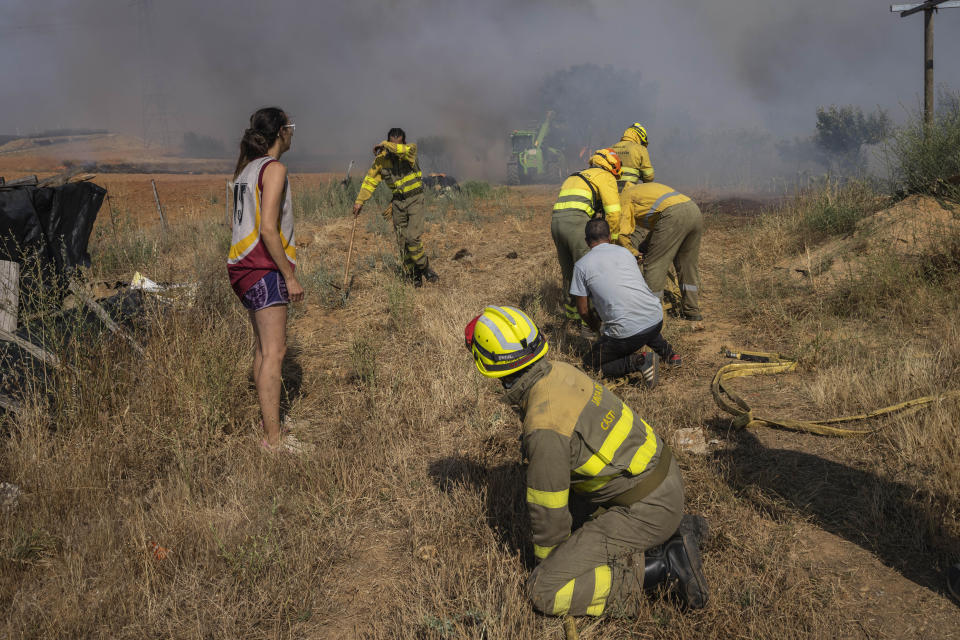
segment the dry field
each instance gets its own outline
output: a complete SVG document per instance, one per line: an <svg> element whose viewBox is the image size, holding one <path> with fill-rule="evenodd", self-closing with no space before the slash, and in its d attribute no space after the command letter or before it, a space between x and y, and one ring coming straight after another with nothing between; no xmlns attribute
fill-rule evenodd
<svg viewBox="0 0 960 640"><path fill-rule="evenodd" d="M345 304L338 291L352 219L322 176L294 176L301 276L308 298L292 310L283 402L298 437L317 446L307 457L263 455L256 442L257 406L250 376L251 330L225 276L224 176L155 176L172 224L165 234L158 225L147 175L105 175L97 180L111 191L92 236L93 281L124 281L137 269L156 280L200 283L196 304L152 317L139 335L146 349L142 357L119 339L68 344L64 355L73 367L37 381L33 409L2 424L0 478L24 489L19 506L0 519L0 636L12 638L91 637L514 639L564 637L559 620L534 614L522 593L533 555L527 540L518 419L499 397L497 383L479 376L462 344L462 326L488 303L518 305L532 314L550 340L552 357L575 363L586 344L559 321L559 271L548 227L555 187L476 189L478 196L431 200L425 245L442 282L417 290L396 277L393 235L371 202L358 225L354 283ZM770 203L701 198L708 224L701 257L705 330L668 318L665 333L685 360L652 391L618 380L617 392L668 440L681 428L702 427L710 444L706 456L680 452L690 511L705 514L715 534L703 552L713 597L708 609L684 615L667 601L651 599L638 620L581 619L581 638L960 638L960 607L947 595L942 570L960 559L960 455L956 401L877 421L870 437L837 439L766 429L737 431L713 403L708 386L725 346L799 356L798 373L736 381L736 389L762 413L802 418L830 417L960 387L960 263L949 224L917 253L863 252L863 268L818 271L811 279L786 268L831 239L810 222L821 195ZM875 211L887 205L879 198L859 205Z"/></svg>

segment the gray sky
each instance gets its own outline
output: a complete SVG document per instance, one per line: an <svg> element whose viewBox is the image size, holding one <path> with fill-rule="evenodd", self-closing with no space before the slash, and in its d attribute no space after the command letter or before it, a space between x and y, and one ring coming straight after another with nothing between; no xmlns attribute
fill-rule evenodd
<svg viewBox="0 0 960 640"><path fill-rule="evenodd" d="M891 14L887 0L806 0L800 3L759 0L592 1L523 0L354 0L349 2L216 0L165 0L153 3L149 33L141 35L134 0L0 0L0 54L5 82L0 90L0 134L60 127L95 127L140 134L144 84L162 87L172 132L193 131L221 138L233 147L255 107L275 104L289 110L298 124L295 146L325 153L351 152L372 146L390 126L403 126L413 138L425 134L465 135L481 146L523 122L536 87L546 74L580 63L608 64L641 72L660 87L655 121L661 129L683 122L702 129L756 127L780 136L805 135L813 131L816 106L834 103L888 108L895 120L917 105L922 88L923 17ZM960 9L945 9L936 16L936 82L960 89Z"/></svg>

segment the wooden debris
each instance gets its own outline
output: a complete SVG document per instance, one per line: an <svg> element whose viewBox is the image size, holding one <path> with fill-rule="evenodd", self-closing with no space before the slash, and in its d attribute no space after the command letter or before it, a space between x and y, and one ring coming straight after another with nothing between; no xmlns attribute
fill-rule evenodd
<svg viewBox="0 0 960 640"><path fill-rule="evenodd" d="M19 264L16 262L0 260L0 330L12 333L16 331L18 315L19 293Z"/></svg>

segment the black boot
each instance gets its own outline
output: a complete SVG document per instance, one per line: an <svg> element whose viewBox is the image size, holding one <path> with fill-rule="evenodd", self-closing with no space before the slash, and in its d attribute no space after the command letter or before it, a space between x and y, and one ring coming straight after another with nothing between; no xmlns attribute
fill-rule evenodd
<svg viewBox="0 0 960 640"><path fill-rule="evenodd" d="M419 267L415 266L413 272L410 276L415 288L419 288L423 286L423 274Z"/></svg>
<svg viewBox="0 0 960 640"><path fill-rule="evenodd" d="M423 269L422 273L427 282L434 284L439 281L439 276L436 272L432 270L429 264Z"/></svg>
<svg viewBox="0 0 960 640"><path fill-rule="evenodd" d="M678 587L677 592L684 604L691 609L700 609L705 607L709 598L709 593L695 536L689 532L676 534L661 546L647 551L645 556L644 579L643 587L645 591L654 590L662 585L672 586L676 582Z"/></svg>

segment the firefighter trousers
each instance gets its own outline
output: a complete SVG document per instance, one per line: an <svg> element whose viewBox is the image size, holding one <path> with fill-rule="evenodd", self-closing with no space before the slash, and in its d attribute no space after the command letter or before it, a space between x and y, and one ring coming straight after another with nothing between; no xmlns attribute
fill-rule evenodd
<svg viewBox="0 0 960 640"><path fill-rule="evenodd" d="M703 229L703 219L700 210L692 200L671 206L664 210L649 236L649 247L644 256L643 267L644 277L651 291L662 299L670 264L675 267L681 292L681 315L689 317L700 317L699 294L700 280L698 268L699 253Z"/></svg>
<svg viewBox="0 0 960 640"><path fill-rule="evenodd" d="M668 361L674 352L672 346L660 333L663 324L662 321L646 330L626 338L618 338L602 335L583 360L586 369L600 370L605 377L612 378L623 376L636 370L631 366L631 356L645 346L650 346L653 351L657 353L662 360Z"/></svg>
<svg viewBox="0 0 960 640"><path fill-rule="evenodd" d="M563 285L562 297L564 301L565 314L568 319L576 320L580 319L575 303L569 292L571 284L574 264L589 251L585 238L585 227L590 218L586 213L578 212L561 212L552 214L551 227L551 232L556 248L561 269Z"/></svg>
<svg viewBox="0 0 960 640"><path fill-rule="evenodd" d="M684 504L683 482L677 463L673 458L665 480L646 497L629 506L612 506L588 521L557 547L531 572L526 585L528 596L537 610L548 615L598 615L605 614L636 616L637 604L643 592L644 561L641 553L668 540L676 531L683 516Z"/></svg>
<svg viewBox="0 0 960 640"><path fill-rule="evenodd" d="M425 225L425 217L422 194L403 199L395 199L391 202L393 206L392 219L403 266L404 272L411 276L417 272L425 270L429 263L421 239Z"/></svg>

